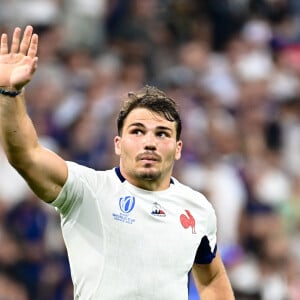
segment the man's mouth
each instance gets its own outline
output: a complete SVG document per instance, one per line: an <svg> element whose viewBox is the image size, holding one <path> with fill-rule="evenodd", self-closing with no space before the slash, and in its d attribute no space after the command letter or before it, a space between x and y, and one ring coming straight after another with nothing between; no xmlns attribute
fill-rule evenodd
<svg viewBox="0 0 300 300"><path fill-rule="evenodd" d="M137 159L138 161L151 162L155 162L160 161L160 157L158 155L154 154L142 154L138 155Z"/></svg>

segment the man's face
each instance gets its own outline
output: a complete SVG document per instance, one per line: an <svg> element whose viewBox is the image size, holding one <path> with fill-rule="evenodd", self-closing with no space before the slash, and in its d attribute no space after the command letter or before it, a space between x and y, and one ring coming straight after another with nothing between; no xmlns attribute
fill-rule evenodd
<svg viewBox="0 0 300 300"><path fill-rule="evenodd" d="M179 160L181 153L182 145L182 141L176 141L176 123L166 120L163 116L143 108L136 108L130 112L125 120L121 137L119 136L115 137L115 151L120 157L120 165L123 176L131 183L137 186L148 189L155 190L165 189L169 186L170 178L175 160Z"/></svg>

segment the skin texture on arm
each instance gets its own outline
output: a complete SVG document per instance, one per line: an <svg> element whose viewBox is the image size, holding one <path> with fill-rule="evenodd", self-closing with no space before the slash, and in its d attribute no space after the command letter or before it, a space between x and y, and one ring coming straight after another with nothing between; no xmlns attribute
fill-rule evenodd
<svg viewBox="0 0 300 300"><path fill-rule="evenodd" d="M25 103L23 92L15 97L0 95L0 130L1 142L10 163L23 177L37 196L47 202L54 200L59 193L67 177L67 167L64 160L54 153L44 148L38 143L38 139L36 131L27 113ZM17 27L14 31L10 50L8 46L8 38L6 34L1 34L0 55L0 85L3 89L12 91L21 90L31 79L37 67L37 60L38 36L34 34L32 26L27 26L21 40L21 29Z"/></svg>
<svg viewBox="0 0 300 300"><path fill-rule="evenodd" d="M234 294L224 266L220 256L217 252L216 256L210 264L194 264L192 269L192 273L195 283L196 287L198 291L201 296L201 300L234 300Z"/></svg>

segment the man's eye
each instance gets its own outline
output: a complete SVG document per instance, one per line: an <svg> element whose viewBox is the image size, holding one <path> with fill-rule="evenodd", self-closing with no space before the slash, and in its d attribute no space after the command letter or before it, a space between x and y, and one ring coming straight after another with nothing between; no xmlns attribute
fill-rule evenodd
<svg viewBox="0 0 300 300"><path fill-rule="evenodd" d="M160 137L168 137L169 135L165 132L159 132L156 134Z"/></svg>
<svg viewBox="0 0 300 300"><path fill-rule="evenodd" d="M134 129L133 131L132 129L132 134L137 135L142 135L143 134L142 130L138 129Z"/></svg>

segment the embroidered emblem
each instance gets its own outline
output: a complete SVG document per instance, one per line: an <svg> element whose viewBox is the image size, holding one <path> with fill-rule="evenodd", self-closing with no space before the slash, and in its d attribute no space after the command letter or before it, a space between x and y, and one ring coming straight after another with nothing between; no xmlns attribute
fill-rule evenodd
<svg viewBox="0 0 300 300"><path fill-rule="evenodd" d="M121 197L119 200L119 206L122 212L125 213L130 213L133 209L135 205L135 197L131 196L124 196L126 197Z"/></svg>
<svg viewBox="0 0 300 300"><path fill-rule="evenodd" d="M151 213L151 215L161 217L165 217L166 215L165 211L162 209L161 205L156 202L154 202L153 205Z"/></svg>
<svg viewBox="0 0 300 300"><path fill-rule="evenodd" d="M185 210L186 214L181 214L180 217L180 221L183 227L186 229L190 227L191 227L193 235L194 234L196 234L195 227L195 220L193 216L189 210Z"/></svg>
<svg viewBox="0 0 300 300"><path fill-rule="evenodd" d="M129 216L130 213L133 209L135 205L135 197L131 196L126 196L124 197L120 197L119 200L119 207L121 211L121 212L116 213L112 213L113 218L117 221L119 221L123 223L132 224L135 222L135 219Z"/></svg>

